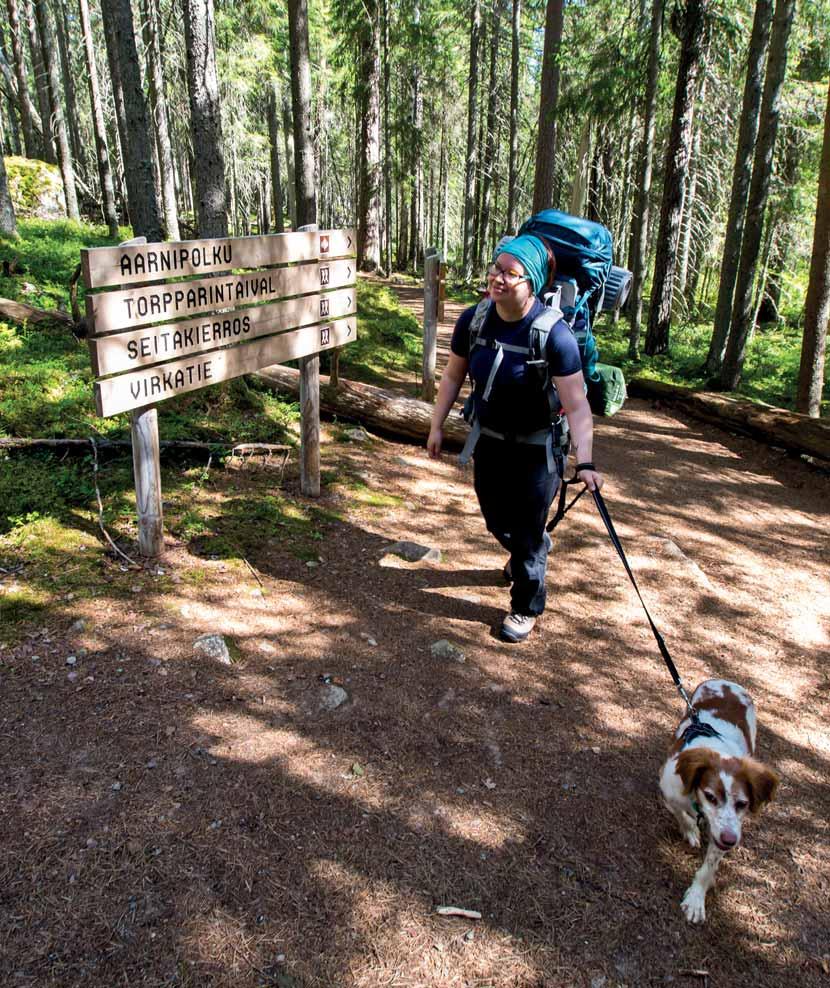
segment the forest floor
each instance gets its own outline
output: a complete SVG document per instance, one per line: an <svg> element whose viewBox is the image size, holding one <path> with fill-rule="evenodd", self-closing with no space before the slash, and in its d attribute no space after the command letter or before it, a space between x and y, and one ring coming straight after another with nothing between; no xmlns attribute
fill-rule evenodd
<svg viewBox="0 0 830 988"><path fill-rule="evenodd" d="M611 988L670 985L692 988L819 988L830 976L828 833L830 829L830 478L780 452L633 399L615 418L598 422L595 457L605 473L607 501L647 602L689 687L708 677L734 678L752 693L759 711L759 754L782 774L780 793L721 866L702 928L687 924L678 904L702 856L684 845L658 799L657 775L682 707L630 585L590 501L583 498L556 532L546 613L526 644L507 645L496 634L509 598L500 574L505 558L480 521L469 475L450 456L431 462L423 449L326 425L322 445L324 492L314 503L300 495L296 465L238 464L204 472L182 495L167 471L165 497L183 497L204 522L198 538L169 537L162 564L135 570L118 565L86 517L49 557L0 555L1 600L25 589L45 601L36 618L0 629L0 737L0 984L96 988L131 986L330 988ZM441 558L408 563L387 551L399 539L437 549ZM196 641L206 633L226 636L231 659L212 658ZM439 905L479 911L482 919L440 916Z"/></svg>

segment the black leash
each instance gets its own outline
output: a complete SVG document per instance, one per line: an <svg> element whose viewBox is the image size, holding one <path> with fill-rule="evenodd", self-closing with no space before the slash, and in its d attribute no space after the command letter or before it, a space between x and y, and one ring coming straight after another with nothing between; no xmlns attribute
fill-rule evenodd
<svg viewBox="0 0 830 988"><path fill-rule="evenodd" d="M708 734L708 730L700 730L698 713L692 705L664 640L649 613L631 569L612 521L607 507L600 492L597 488L591 492L612 543L620 558L643 608L661 654L677 689L686 705L694 727L698 734ZM566 484L577 482L573 480L563 483L558 508L551 523L547 526L550 531L588 488L584 487L580 492L563 511Z"/></svg>

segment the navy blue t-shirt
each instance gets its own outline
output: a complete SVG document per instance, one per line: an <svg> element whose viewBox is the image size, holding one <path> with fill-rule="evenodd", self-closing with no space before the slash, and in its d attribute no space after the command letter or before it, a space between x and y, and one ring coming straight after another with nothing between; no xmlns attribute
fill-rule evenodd
<svg viewBox="0 0 830 988"><path fill-rule="evenodd" d="M504 352L502 364L496 374L488 402L480 399L492 366L495 350L480 346L474 348L470 362L471 375L475 384L477 412L482 425L503 432L533 432L545 427L550 421L549 401L542 386L542 378L533 367L527 368L527 355ZM546 344L546 354L550 375L557 377L566 377L582 370L578 345L570 328L564 320L559 320L549 333ZM528 346L530 328L534 319L545 309L538 299L533 307L520 321L508 322L502 319L493 304L478 334L484 338L522 347ZM451 340L451 351L464 359L470 359L470 326L477 306L472 306L463 312L456 323Z"/></svg>

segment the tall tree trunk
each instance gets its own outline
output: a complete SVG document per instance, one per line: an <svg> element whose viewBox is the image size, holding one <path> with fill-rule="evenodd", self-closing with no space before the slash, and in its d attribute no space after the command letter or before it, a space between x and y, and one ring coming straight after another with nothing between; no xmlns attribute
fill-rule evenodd
<svg viewBox="0 0 830 988"><path fill-rule="evenodd" d="M496 157L496 141L498 100L500 95L497 74L497 65L500 31L500 6L503 0L493 0L491 28L489 76L486 125L486 141L482 183L480 251L479 260L484 261L490 239L491 211L491 189Z"/></svg>
<svg viewBox="0 0 830 988"><path fill-rule="evenodd" d="M765 63L769 40L774 0L756 0L754 19L747 57L747 66L728 214L725 231L713 332L705 365L705 372L713 377L720 373L730 326L735 284L743 237L747 198L752 172L752 161L758 130Z"/></svg>
<svg viewBox="0 0 830 988"><path fill-rule="evenodd" d="M704 125L702 108L694 129L686 188L684 198L680 246L680 253L676 285L677 293L685 299L694 232L694 225L697 200L697 184L701 146L701 134ZM698 103L703 108L706 104L706 78L704 74L701 82Z"/></svg>
<svg viewBox="0 0 830 988"><path fill-rule="evenodd" d="M296 194L295 196L296 180L295 149L292 111L288 94L283 91L282 98L283 131L286 165L286 189L289 219L292 229L297 229Z"/></svg>
<svg viewBox="0 0 830 988"><path fill-rule="evenodd" d="M150 106L155 126L155 134L161 183L161 194L167 238L176 241L180 240L175 181L175 169L169 129L167 102L165 92L159 37L159 17L158 0L142 0L142 33L146 52L149 86Z"/></svg>
<svg viewBox="0 0 830 988"><path fill-rule="evenodd" d="M152 161L153 152L147 107L142 86L130 0L108 0L102 6L104 29L113 77L113 92L120 86L123 102L123 121L119 121L119 128L131 222L135 236L145 236L149 242L162 241L162 229L155 189Z"/></svg>
<svg viewBox="0 0 830 988"><path fill-rule="evenodd" d="M556 130L560 76L559 58L564 22L564 0L547 0L544 48L543 54L536 154L533 208L534 213L553 205L554 193L554 167L557 151L557 134Z"/></svg>
<svg viewBox="0 0 830 988"><path fill-rule="evenodd" d="M314 152L311 109L311 79L309 45L307 0L288 0L293 128L296 161L295 168L295 186L297 226L317 224L317 201L314 170Z"/></svg>
<svg viewBox="0 0 830 988"><path fill-rule="evenodd" d="M518 161L518 115L520 72L521 68L520 51L521 0L512 0L511 38L510 120L508 176L508 199L506 223L506 233L513 234L517 233L518 191L517 171Z"/></svg>
<svg viewBox="0 0 830 988"><path fill-rule="evenodd" d="M42 141L35 123L37 113L31 99L29 91L20 28L19 12L17 0L6 0L10 30L10 41L18 92L21 126L26 157L37 158L42 151Z"/></svg>
<svg viewBox="0 0 830 988"><path fill-rule="evenodd" d="M671 132L665 160L665 174L656 259L645 351L649 355L666 352L669 347L669 335L683 198L691 146L691 138L697 81L703 55L703 44L711 0L687 0L683 14L682 44L678 68Z"/></svg>
<svg viewBox="0 0 830 988"><path fill-rule="evenodd" d="M471 0L469 59L468 119L465 167L465 198L463 216L462 242L463 246L462 275L465 282L470 282L472 278L473 255L475 232L475 174L478 140L478 80L479 40L481 29L481 16L479 0Z"/></svg>
<svg viewBox="0 0 830 988"><path fill-rule="evenodd" d="M277 234L284 232L284 221L282 187L279 154L280 130L279 125L280 103L279 91L277 82L273 79L269 88L267 107L269 134L271 170L271 190L273 206L274 228Z"/></svg>
<svg viewBox="0 0 830 988"><path fill-rule="evenodd" d="M51 112L48 83L45 66L43 62L41 41L37 27L34 8L30 0L23 0L25 22L27 29L30 50L42 130L42 146L43 160L53 164L57 163L51 120Z"/></svg>
<svg viewBox="0 0 830 988"><path fill-rule="evenodd" d="M759 126L746 211L745 228L742 243L733 303L730 329L720 377L720 386L725 390L735 390L740 380L748 338L754 322L753 285L761 243L761 236L769 192L780 111L781 92L786 74L788 41L795 9L795 0L777 0L771 32L766 75L762 97Z"/></svg>
<svg viewBox="0 0 830 988"><path fill-rule="evenodd" d="M383 98L384 158L384 196L385 200L384 219L384 267L388 276L392 272L392 228L393 224L392 203L392 190L393 176L390 107L389 25L389 0L382 0L382 32L383 50L382 54Z"/></svg>
<svg viewBox="0 0 830 988"><path fill-rule="evenodd" d="M70 219L76 221L80 219L75 182L74 170L66 125L61 100L61 84L56 49L52 32L46 0L34 0L40 36L43 46L43 57L52 114L52 123L60 170L62 178L67 214Z"/></svg>
<svg viewBox="0 0 830 988"><path fill-rule="evenodd" d="M6 99L6 107L9 131L7 145L9 149L8 153L14 155L21 155L20 129L18 123L18 109L13 95L15 87L9 66L10 62L6 45L5 32L2 24L0 24L0 52L2 64L0 68L7 84L5 93Z"/></svg>
<svg viewBox="0 0 830 988"><path fill-rule="evenodd" d="M378 13L376 6L370 4L367 9L370 17L370 22L362 38L362 83L361 146L359 150L362 159L357 238L357 263L360 270L375 271L380 263L379 223L381 170L380 165L380 63Z"/></svg>
<svg viewBox="0 0 830 988"><path fill-rule="evenodd" d="M68 38L68 28L65 4L64 0L55 0L53 6L62 80L66 103L65 123L68 129L72 158L77 164L81 173L85 175L87 171L87 162L84 144L80 136L78 108L74 83L74 74L71 62Z"/></svg>
<svg viewBox="0 0 830 988"><path fill-rule="evenodd" d="M591 157L591 140L592 122L590 117L586 114L578 146L570 197L569 209L572 214L581 216L585 210L588 186L588 175Z"/></svg>
<svg viewBox="0 0 830 988"><path fill-rule="evenodd" d="M14 210L9 189L7 175L2 154L0 154L0 235L7 238L14 239L18 235Z"/></svg>
<svg viewBox="0 0 830 988"><path fill-rule="evenodd" d="M194 148L195 179L197 192L197 224L199 238L221 238L227 236L228 230L225 171L218 78L216 69L213 0L182 0L184 16L191 128Z"/></svg>
<svg viewBox="0 0 830 988"><path fill-rule="evenodd" d="M115 203L115 193L107 145L105 123L100 95L88 4L88 0L79 0L79 8L81 28L92 112L92 119L96 148L96 158L101 189L103 213L110 237L115 239L118 235L118 221Z"/></svg>
<svg viewBox="0 0 830 988"><path fill-rule="evenodd" d="M825 116L823 146L820 167L816 215L809 281L805 305L804 328L797 397L797 411L815 417L819 417L823 390L826 340L830 310L830 90L829 86Z"/></svg>

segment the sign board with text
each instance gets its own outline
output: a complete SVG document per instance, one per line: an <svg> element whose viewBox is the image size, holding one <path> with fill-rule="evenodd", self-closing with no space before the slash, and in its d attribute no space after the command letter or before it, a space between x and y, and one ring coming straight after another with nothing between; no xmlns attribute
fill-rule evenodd
<svg viewBox="0 0 830 988"><path fill-rule="evenodd" d="M95 397L98 414L105 417L144 406L277 363L340 346L356 338L354 231L335 230L175 243L145 244L83 250L81 261L87 292L88 338L95 380Z"/></svg>

